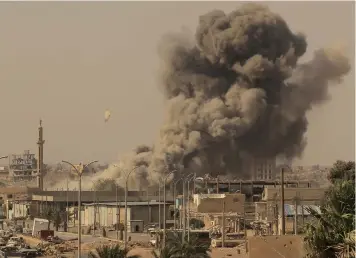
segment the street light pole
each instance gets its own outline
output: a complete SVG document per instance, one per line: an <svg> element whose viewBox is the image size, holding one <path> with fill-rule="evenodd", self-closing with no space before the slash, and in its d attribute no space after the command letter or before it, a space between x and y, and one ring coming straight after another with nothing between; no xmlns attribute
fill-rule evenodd
<svg viewBox="0 0 356 258"><path fill-rule="evenodd" d="M163 210L163 225L164 223L163 228L163 246L165 246L166 232L166 182L168 177L172 174L176 172L176 170L174 170L170 171L165 177L164 179L164 183L163 187L164 189L164 193Z"/></svg>
<svg viewBox="0 0 356 258"><path fill-rule="evenodd" d="M190 238L190 181L193 179L195 179L196 175L195 173L189 180L188 178L188 187L187 191L188 195L188 215L187 213L188 217L188 242Z"/></svg>
<svg viewBox="0 0 356 258"><path fill-rule="evenodd" d="M66 232L68 231L69 219L69 198L68 194L69 188L69 182L67 177L66 182L66 224L67 224L66 228Z"/></svg>
<svg viewBox="0 0 356 258"><path fill-rule="evenodd" d="M176 180L173 184L173 192L174 208L174 228L176 231L176 186L179 181L183 179L182 176L180 179Z"/></svg>
<svg viewBox="0 0 356 258"><path fill-rule="evenodd" d="M117 183L115 184L116 188L115 186L116 190L116 238L118 241L119 237L119 233L118 228L119 230L118 215L118 211L119 207L118 200L118 185Z"/></svg>
<svg viewBox="0 0 356 258"><path fill-rule="evenodd" d="M281 171L281 220L282 218L281 225L281 230L282 235L285 235L285 209L284 190L284 169L282 166Z"/></svg>
<svg viewBox="0 0 356 258"><path fill-rule="evenodd" d="M182 204L183 208L183 216L184 220L183 221L182 238L182 242L184 242L185 238L186 228L187 226L186 221L187 223L186 218L186 203L185 188L185 184L188 179L190 179L190 176L195 175L192 173L190 174L188 174L185 178L184 180L183 178L183 206Z"/></svg>
<svg viewBox="0 0 356 258"><path fill-rule="evenodd" d="M118 184L117 182L115 183L116 189L116 237L117 241L119 239L119 235L120 225L121 224L120 219L120 209L121 209L118 198ZM119 169L121 168L118 165L114 164L113 164L113 166Z"/></svg>
<svg viewBox="0 0 356 258"><path fill-rule="evenodd" d="M158 206L159 210L158 214L159 213L158 215L159 219L158 218L159 222L159 231L161 228L161 183L159 180L158 195L158 203L159 201Z"/></svg>
<svg viewBox="0 0 356 258"><path fill-rule="evenodd" d="M130 175L133 171L139 167L140 166L135 166L127 175L125 181L125 226L124 224L125 232L125 236L124 247L126 251L127 249L127 223L128 225L127 220L127 203L128 187L128 179Z"/></svg>
<svg viewBox="0 0 356 258"><path fill-rule="evenodd" d="M71 163L67 161L62 160L63 163L66 163L73 167L77 174L79 178L79 182L78 201L78 258L82 257L81 256L81 179L83 171L92 164L97 162L99 161L93 161L85 165L84 165L80 163L78 167L78 168Z"/></svg>

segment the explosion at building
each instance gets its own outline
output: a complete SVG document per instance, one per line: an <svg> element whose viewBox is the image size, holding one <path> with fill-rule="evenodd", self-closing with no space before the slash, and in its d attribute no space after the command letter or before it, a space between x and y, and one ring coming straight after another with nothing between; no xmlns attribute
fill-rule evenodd
<svg viewBox="0 0 356 258"><path fill-rule="evenodd" d="M315 51L312 59L304 63L297 62L307 50L307 41L304 35L292 32L283 18L264 5L256 4L245 4L231 13L215 10L200 16L194 39L184 33L166 35L161 41L159 45L162 68L160 72L160 85L163 89L167 100L166 118L154 147L139 146L126 157L120 159L119 168L112 166L107 170L98 174L98 178L116 178L121 182L122 174L136 166L140 166L132 176L132 180L141 185L156 184L165 172L168 164L176 164L180 173L192 171L198 174L230 174L241 177L249 177L243 165L245 158L269 159L281 156L291 160L302 155L307 142L305 136L308 126L307 113L313 106L322 104L329 99L329 86L338 84L350 69L349 59L340 50L326 48Z"/></svg>

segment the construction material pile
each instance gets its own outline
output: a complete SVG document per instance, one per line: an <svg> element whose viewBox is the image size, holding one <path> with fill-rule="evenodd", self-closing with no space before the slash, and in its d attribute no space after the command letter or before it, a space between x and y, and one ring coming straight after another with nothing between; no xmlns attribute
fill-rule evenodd
<svg viewBox="0 0 356 258"><path fill-rule="evenodd" d="M37 249L41 250L42 254L46 256L51 256L64 253L67 252L74 252L76 248L76 244L75 241L66 241L59 244L57 244L49 242L43 242L37 245Z"/></svg>
<svg viewBox="0 0 356 258"><path fill-rule="evenodd" d="M132 241L127 244L129 244L129 248L132 249L139 247L144 248L149 248L151 247L149 243L150 242L140 241Z"/></svg>

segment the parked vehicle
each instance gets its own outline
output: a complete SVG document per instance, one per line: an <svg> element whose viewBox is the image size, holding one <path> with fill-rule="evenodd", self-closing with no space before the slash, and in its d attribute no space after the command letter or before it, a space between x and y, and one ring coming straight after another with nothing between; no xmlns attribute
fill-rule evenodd
<svg viewBox="0 0 356 258"><path fill-rule="evenodd" d="M15 246L13 247L19 246L24 243L24 241L22 237L12 237L8 240L7 245L8 246Z"/></svg>
<svg viewBox="0 0 356 258"><path fill-rule="evenodd" d="M35 249L26 248L22 248L18 250L18 254L19 253L24 257L37 257L37 255L39 255L38 251Z"/></svg>
<svg viewBox="0 0 356 258"><path fill-rule="evenodd" d="M63 242L64 241L57 236L48 236L47 241L55 244L59 244Z"/></svg>

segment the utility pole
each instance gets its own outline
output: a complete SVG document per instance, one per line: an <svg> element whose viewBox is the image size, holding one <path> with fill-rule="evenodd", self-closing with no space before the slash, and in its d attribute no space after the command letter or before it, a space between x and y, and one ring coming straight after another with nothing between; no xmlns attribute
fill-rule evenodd
<svg viewBox="0 0 356 258"><path fill-rule="evenodd" d="M159 181L158 195L159 203L158 205L159 211L158 210L159 215L158 213L159 217L159 229L161 229L161 182Z"/></svg>
<svg viewBox="0 0 356 258"><path fill-rule="evenodd" d="M226 247L225 246L225 201L223 201L222 212L222 248Z"/></svg>
<svg viewBox="0 0 356 258"><path fill-rule="evenodd" d="M281 225L282 235L285 235L285 210L284 205L285 207L284 192L284 169L282 166L281 171L281 220L282 218Z"/></svg>
<svg viewBox="0 0 356 258"><path fill-rule="evenodd" d="M295 199L295 205L294 203L295 209L294 224L294 234L297 235L298 235L298 204L300 199L299 196L299 192L297 192ZM302 210L302 214L303 216L303 212Z"/></svg>
<svg viewBox="0 0 356 258"><path fill-rule="evenodd" d="M188 175L183 180L183 227L182 242L184 242L185 238L185 236L187 228L187 224L186 207L186 201L187 203L186 197L186 193L185 184L188 180L192 179L190 177L195 175L192 173Z"/></svg>
<svg viewBox="0 0 356 258"><path fill-rule="evenodd" d="M246 218L245 203L244 205L244 209L243 213L244 221L243 225L244 227L244 231L245 245L245 249L247 253L248 251L248 246L247 242L248 243L247 239L247 235L246 222Z"/></svg>
<svg viewBox="0 0 356 258"><path fill-rule="evenodd" d="M173 170L169 172L168 173L164 178L164 182L163 184L164 190L164 194L163 215L163 245L165 248L166 236L166 185L167 179L169 176L170 175L177 171L175 170Z"/></svg>
<svg viewBox="0 0 356 258"><path fill-rule="evenodd" d="M173 192L174 208L174 227L175 231L177 229L176 220L176 186L179 181L183 179L183 177L179 178L181 179L176 180L173 184ZM181 213L179 208L179 223L178 228L180 228L181 222Z"/></svg>
<svg viewBox="0 0 356 258"><path fill-rule="evenodd" d="M124 224L125 234L124 249L127 250L128 234L127 236L128 231L127 229L128 225L128 221L127 212L128 211L127 206L128 187L128 180L131 173L139 167L140 166L135 166L131 171L130 170L126 176L125 185L125 226ZM131 217L131 212L130 215ZM130 224L131 226L131 223Z"/></svg>
<svg viewBox="0 0 356 258"><path fill-rule="evenodd" d="M93 197L94 201L93 210L94 211L93 218L93 236L95 236L96 230L96 192L94 187L93 190L93 195L94 199Z"/></svg>
<svg viewBox="0 0 356 258"><path fill-rule="evenodd" d="M187 191L188 195L187 200L188 198L188 211L187 215L188 219L187 218L188 224L188 242L190 239L190 180L195 179L195 173L194 176L189 179L188 180L188 184L187 182L188 187Z"/></svg>
<svg viewBox="0 0 356 258"><path fill-rule="evenodd" d="M274 217L276 225L276 230L275 234L278 235L279 222L278 219L278 205L279 204L275 203L274 212Z"/></svg>
<svg viewBox="0 0 356 258"><path fill-rule="evenodd" d="M174 207L173 205L174 209L174 215L173 213L174 219L174 230L176 230L176 193L175 186L175 182L173 182L173 197Z"/></svg>
<svg viewBox="0 0 356 258"><path fill-rule="evenodd" d="M302 217L302 227L304 227L304 206L302 203L301 208L301 212L302 214L301 213Z"/></svg>
<svg viewBox="0 0 356 258"><path fill-rule="evenodd" d="M119 230L118 232L119 228L118 215L119 206L118 201L118 185L117 183L115 184L116 188L115 186L116 190L116 238L118 241L119 237Z"/></svg>
<svg viewBox="0 0 356 258"><path fill-rule="evenodd" d="M67 226L66 231L68 231L69 219L69 198L68 194L69 188L68 179L67 177L66 184L67 182L66 187L67 185L66 192L66 222Z"/></svg>
<svg viewBox="0 0 356 258"><path fill-rule="evenodd" d="M148 215L148 223L151 223L151 212L150 207L149 192L147 187L146 194L147 201Z"/></svg>
<svg viewBox="0 0 356 258"><path fill-rule="evenodd" d="M78 173L79 177L79 183L78 200L78 258L81 258L81 233L82 235L81 228L81 181L82 177L83 167L81 166L80 170L79 168L80 173Z"/></svg>
<svg viewBox="0 0 356 258"><path fill-rule="evenodd" d="M294 234L297 235L298 233L298 228L297 230L298 224L297 226L298 222L297 224L298 216L298 209L297 209L298 207L297 202L297 198L295 198L295 209L294 224Z"/></svg>
<svg viewBox="0 0 356 258"><path fill-rule="evenodd" d="M185 183L183 179L183 187L182 191L183 189L182 204L182 243L184 243L185 237L186 222L185 209Z"/></svg>

